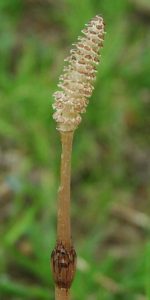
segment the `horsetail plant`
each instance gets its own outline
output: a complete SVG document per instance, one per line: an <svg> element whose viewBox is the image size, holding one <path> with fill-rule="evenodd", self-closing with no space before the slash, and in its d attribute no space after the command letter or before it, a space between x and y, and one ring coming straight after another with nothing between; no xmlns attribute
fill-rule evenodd
<svg viewBox="0 0 150 300"><path fill-rule="evenodd" d="M103 18L97 14L86 26L86 27L82 32L85 36L78 37L78 41L70 52L70 56L64 60L68 63L64 68L63 73L60 77L58 86L60 90L54 93L55 102L54 102L53 107L55 110L53 117L57 124L57 128L60 133L62 145L61 165L60 186L58 192L58 205L57 228L57 241L56 246L52 253L51 258L52 271L55 283L55 300L70 300L70 288L75 274L76 266L76 253L73 246L71 236L70 213L70 182L71 164L72 142L75 129L76 129L81 121L81 114L85 112L88 103L88 99L91 95L94 88L93 83L96 77L96 66L99 62L99 50L103 47L104 33L104 27Z"/></svg>

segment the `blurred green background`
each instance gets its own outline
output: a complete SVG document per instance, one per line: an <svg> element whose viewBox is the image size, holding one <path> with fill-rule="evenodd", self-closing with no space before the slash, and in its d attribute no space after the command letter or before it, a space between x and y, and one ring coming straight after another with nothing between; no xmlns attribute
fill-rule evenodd
<svg viewBox="0 0 150 300"><path fill-rule="evenodd" d="M57 90L56 86L64 64L63 59L67 56L72 43L75 42L81 30L91 17L101 13L105 20L107 33L94 92L83 120L76 132L74 142L72 164L72 227L74 244L78 254L78 268L72 288L72 300L150 300L150 207L148 200L150 193L150 162L149 158L150 134L150 89L150 0L144 0L40 0L0 0L0 207L1 237L0 262L1 279L0 286L1 300L42 299L54 299L54 288L49 265L50 255L55 243L56 227L57 191L59 183L59 168L61 147L56 125L52 118L53 92Z"/></svg>

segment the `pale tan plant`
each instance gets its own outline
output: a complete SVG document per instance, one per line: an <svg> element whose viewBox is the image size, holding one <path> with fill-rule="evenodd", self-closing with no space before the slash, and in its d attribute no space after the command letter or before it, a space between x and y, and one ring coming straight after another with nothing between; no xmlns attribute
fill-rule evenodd
<svg viewBox="0 0 150 300"><path fill-rule="evenodd" d="M74 277L76 266L76 255L71 238L70 213L70 184L71 158L73 134L81 121L81 114L85 112L86 107L88 103L88 99L91 95L94 88L93 83L96 77L96 66L99 62L99 49L103 46L104 34L104 25L102 17L97 15L87 24L85 29L81 32L85 35L78 38L78 42L74 44L74 48L70 52L70 56L66 59L67 63L60 78L58 86L61 89L54 94L55 101L53 105L55 112L53 116L57 124L57 128L60 133L62 145L61 166L61 172L60 185L58 193L58 208L57 231L57 243L55 248L52 253L52 268L55 285L55 300L70 300L70 288Z"/></svg>

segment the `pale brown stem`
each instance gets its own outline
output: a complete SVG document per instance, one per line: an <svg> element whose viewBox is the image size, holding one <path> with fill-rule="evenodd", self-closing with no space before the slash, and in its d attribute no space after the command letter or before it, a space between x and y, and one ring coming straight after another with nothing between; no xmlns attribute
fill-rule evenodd
<svg viewBox="0 0 150 300"><path fill-rule="evenodd" d="M55 299L58 300L70 300L70 291L62 288L58 288L56 285L55 292Z"/></svg>
<svg viewBox="0 0 150 300"><path fill-rule="evenodd" d="M70 247L71 245L71 235L70 214L70 188L71 166L71 160L72 148L73 132L60 132L61 136L62 147L61 162L60 186L59 188L58 195L58 209L57 230L57 240L58 242L62 242L66 247ZM70 294L69 289L60 288L56 284L55 289L55 300L70 300Z"/></svg>
<svg viewBox="0 0 150 300"><path fill-rule="evenodd" d="M64 245L69 246L71 245L71 236L70 215L70 186L71 166L72 142L73 138L73 132L61 132L62 151L61 158L61 168L60 185L58 193L58 210L57 231L57 240L63 242Z"/></svg>

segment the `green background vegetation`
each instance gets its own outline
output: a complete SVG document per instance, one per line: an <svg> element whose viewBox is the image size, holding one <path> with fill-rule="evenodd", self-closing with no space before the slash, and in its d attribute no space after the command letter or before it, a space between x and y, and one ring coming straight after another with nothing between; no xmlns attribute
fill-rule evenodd
<svg viewBox="0 0 150 300"><path fill-rule="evenodd" d="M55 128L56 125L52 118L53 92L57 89L56 85L64 64L63 59L67 56L72 43L76 41L77 37L87 21L96 14L102 14L105 20L107 33L94 92L83 120L75 135L72 162L72 226L74 243L79 257L76 277L72 287L72 300L150 300L150 224L149 219L150 207L148 201L150 191L148 186L150 174L149 148L150 142L149 127L150 90L150 41L149 37L150 23L150 2L139 0L38 0L0 0L0 192L1 236L0 265L1 277L0 290L0 300L42 299L54 299L54 288L49 265L50 255L55 243L56 227L57 190L59 182L60 144L59 135Z"/></svg>

